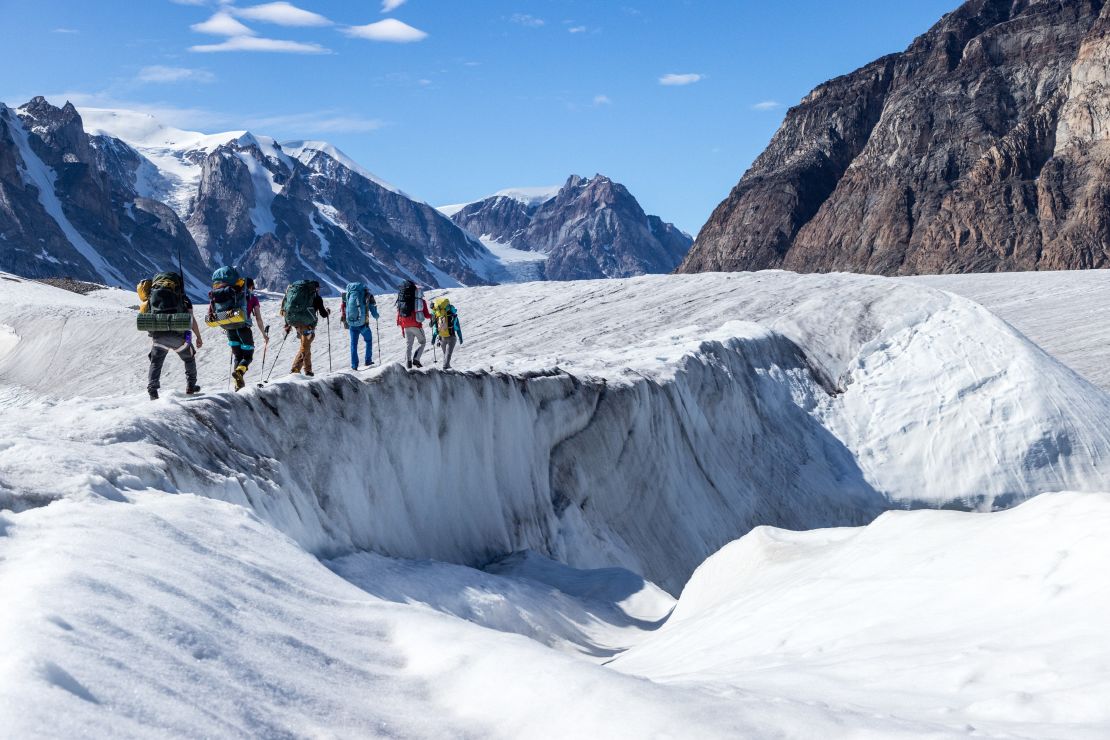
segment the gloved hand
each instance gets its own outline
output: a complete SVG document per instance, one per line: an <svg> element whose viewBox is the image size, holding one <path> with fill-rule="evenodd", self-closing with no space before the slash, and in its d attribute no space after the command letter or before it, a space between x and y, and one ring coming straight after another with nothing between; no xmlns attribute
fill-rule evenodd
<svg viewBox="0 0 1110 740"><path fill-rule="evenodd" d="M290 332L292 327L290 325L286 324L284 327L284 334L287 336Z"/></svg>
<svg viewBox="0 0 1110 740"><path fill-rule="evenodd" d="M341 317L341 324L344 329L348 329L348 323L345 317Z"/></svg>

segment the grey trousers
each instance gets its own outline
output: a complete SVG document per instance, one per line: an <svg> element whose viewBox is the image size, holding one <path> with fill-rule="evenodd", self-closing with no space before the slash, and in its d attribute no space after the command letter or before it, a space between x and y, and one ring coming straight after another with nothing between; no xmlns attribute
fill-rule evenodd
<svg viewBox="0 0 1110 740"><path fill-rule="evenodd" d="M181 358L184 363L187 383L190 387L196 385L197 377L196 353L194 347L190 344L185 342L184 334L178 333L160 333L152 338L152 344L149 356L150 364L148 372L148 391L157 391L160 386L160 378L166 356L170 351L175 351Z"/></svg>
<svg viewBox="0 0 1110 740"><path fill-rule="evenodd" d="M406 327L404 331L406 342L406 363L419 360L425 347L427 341L422 327ZM413 349L414 340L419 345L414 354Z"/></svg>
<svg viewBox="0 0 1110 740"><path fill-rule="evenodd" d="M458 340L456 336L445 337L440 339L443 349L443 355L444 359L443 364L443 369L450 369L452 355Z"/></svg>

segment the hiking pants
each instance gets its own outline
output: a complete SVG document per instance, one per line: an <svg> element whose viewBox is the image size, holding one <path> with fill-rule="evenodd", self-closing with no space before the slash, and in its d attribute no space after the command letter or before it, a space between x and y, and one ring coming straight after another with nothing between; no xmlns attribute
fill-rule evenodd
<svg viewBox="0 0 1110 740"><path fill-rule="evenodd" d="M315 337L315 325L293 325L300 343L298 352L294 358L291 370L292 373L299 373L303 367L305 372L312 373L312 343Z"/></svg>
<svg viewBox="0 0 1110 740"><path fill-rule="evenodd" d="M406 341L406 364L411 364L412 361L419 361L426 344L426 339L424 331L422 327L407 327L403 330ZM413 348L414 340L419 345L413 354Z"/></svg>
<svg viewBox="0 0 1110 740"><path fill-rule="evenodd" d="M368 325L352 326L348 327L350 342L350 361L352 369L357 369L358 365L358 344L360 335L364 340L366 346L365 351L365 364L368 365L372 364L373 354L373 335L372 331Z"/></svg>
<svg viewBox="0 0 1110 740"><path fill-rule="evenodd" d="M254 350L253 332L249 326L226 330L228 340L228 344L231 348L234 360L235 367L242 365L248 368L253 358Z"/></svg>
<svg viewBox="0 0 1110 740"><path fill-rule="evenodd" d="M443 349L443 369L450 369L452 355L458 340L457 336L453 335L449 337L442 337L440 339Z"/></svg>
<svg viewBox="0 0 1110 740"><path fill-rule="evenodd" d="M150 361L148 373L148 391L157 391L160 387L160 378L166 356L170 351L176 352L181 358L185 367L187 385L191 387L197 385L197 372L196 355L194 347L185 341L184 333L160 333L156 336L152 336L152 346L148 356Z"/></svg>

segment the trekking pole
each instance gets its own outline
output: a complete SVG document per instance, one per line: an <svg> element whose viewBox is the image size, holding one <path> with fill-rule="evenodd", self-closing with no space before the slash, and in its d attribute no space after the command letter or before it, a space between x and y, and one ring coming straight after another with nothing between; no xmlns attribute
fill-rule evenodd
<svg viewBox="0 0 1110 740"><path fill-rule="evenodd" d="M269 324L263 328L264 342L264 348L259 375L260 379L264 376L266 358L268 350L269 338Z"/></svg>
<svg viewBox="0 0 1110 740"><path fill-rule="evenodd" d="M376 318L377 342L378 365L381 366L381 351L380 328L380 323L378 318Z"/></svg>
<svg viewBox="0 0 1110 740"><path fill-rule="evenodd" d="M438 359L437 355L436 346L437 335L434 331L431 343L432 343L434 364L438 364Z"/></svg>
<svg viewBox="0 0 1110 740"><path fill-rule="evenodd" d="M281 343L279 344L279 348L275 355L275 359L271 366L270 372L266 376L263 382L268 382L270 377L277 365L280 358L280 355L286 341L290 333L286 332Z"/></svg>
<svg viewBox="0 0 1110 740"><path fill-rule="evenodd" d="M231 386L232 375L234 371L235 362L234 353L232 349L229 344L230 363L229 366L229 372L227 384L227 389L230 390Z"/></svg>
<svg viewBox="0 0 1110 740"><path fill-rule="evenodd" d="M330 328L330 311L326 317L328 337L329 366L329 372L333 372L332 357L332 350Z"/></svg>

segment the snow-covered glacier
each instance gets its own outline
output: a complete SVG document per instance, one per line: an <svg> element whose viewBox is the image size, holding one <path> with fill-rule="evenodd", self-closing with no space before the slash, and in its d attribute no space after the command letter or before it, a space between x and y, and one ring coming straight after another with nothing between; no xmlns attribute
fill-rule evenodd
<svg viewBox="0 0 1110 740"><path fill-rule="evenodd" d="M448 290L462 317L466 340L451 371L404 371L396 329L379 334L385 366L366 373L340 371L309 379L283 376L292 352L275 338L267 352L275 382L243 392L144 400L145 340L133 328L132 297L114 290L79 296L7 276L0 284L0 509L0 585L27 609L1 609L12 629L37 635L12 646L13 663L0 674L0 711L24 703L35 685L90 727L113 728L109 705L123 735L149 726L184 735L192 696L210 696L214 707L199 734L490 734L499 735L804 733L846 722L879 736L944 732L962 726L955 688L948 718L906 711L892 698L882 718L865 718L851 696L820 708L779 680L762 687L781 704L769 709L741 696L752 684L714 683L713 670L676 688L643 655L672 639L687 593L669 620L672 601L706 557L759 526L795 530L862 526L891 509L943 508L990 512L1050 491L1109 491L1110 398L981 306L956 295L884 278L766 272ZM228 358L215 333L200 354L202 386L222 391ZM313 680L338 664L349 701L322 695ZM628 677L545 648L596 658L622 654L612 665L643 677ZM239 679L245 696L269 696L257 710L221 698ZM540 710L541 695L573 676L578 688ZM819 579L825 551L806 551L806 572ZM635 722L598 708L628 699ZM334 364L345 366L346 336L332 335ZM325 325L316 344L318 372L328 364ZM133 672L151 694L122 696ZM298 666L298 679L274 677L285 659ZM521 677L524 663L549 670L544 679ZM144 713L163 699L168 709L161 720ZM163 388L181 378L170 357ZM127 623L127 603L144 615L137 626ZM135 668L152 651L168 662ZM26 566L40 557L50 565L31 575ZM1083 720L1091 728L1108 719L1096 711ZM167 603L189 605L187 623ZM746 593L727 607L743 613Z"/></svg>

